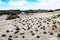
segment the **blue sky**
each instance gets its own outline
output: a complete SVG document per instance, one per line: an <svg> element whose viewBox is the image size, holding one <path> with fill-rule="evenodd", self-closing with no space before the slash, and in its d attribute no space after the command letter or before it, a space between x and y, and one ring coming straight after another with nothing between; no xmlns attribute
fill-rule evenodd
<svg viewBox="0 0 60 40"><path fill-rule="evenodd" d="M26 0L29 2L37 2L37 0Z"/></svg>
<svg viewBox="0 0 60 40"><path fill-rule="evenodd" d="M3 2L9 2L11 0L0 0Z"/></svg>
<svg viewBox="0 0 60 40"><path fill-rule="evenodd" d="M17 9L25 10L30 9L58 9L59 8L60 10L60 0L56 1L58 0L0 0L0 10L4 10Z"/></svg>
<svg viewBox="0 0 60 40"><path fill-rule="evenodd" d="M32 2L37 2L37 0L27 0L25 1ZM2 0L2 2L9 2L11 0Z"/></svg>

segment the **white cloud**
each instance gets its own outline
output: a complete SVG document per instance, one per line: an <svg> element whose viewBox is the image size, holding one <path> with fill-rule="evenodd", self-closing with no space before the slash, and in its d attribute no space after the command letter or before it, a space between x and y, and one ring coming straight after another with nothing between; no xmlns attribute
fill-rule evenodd
<svg viewBox="0 0 60 40"><path fill-rule="evenodd" d="M7 3L3 2L0 0L0 4L5 4Z"/></svg>
<svg viewBox="0 0 60 40"><path fill-rule="evenodd" d="M2 1L0 1L0 4L2 4Z"/></svg>
<svg viewBox="0 0 60 40"><path fill-rule="evenodd" d="M38 0L36 1L43 2L49 1L47 0Z"/></svg>
<svg viewBox="0 0 60 40"><path fill-rule="evenodd" d="M38 8L43 9L56 9L60 8L60 0L42 0L44 1L40 1L32 4L37 5Z"/></svg>
<svg viewBox="0 0 60 40"><path fill-rule="evenodd" d="M27 9L55 9L60 8L60 0L37 0L37 2L29 2L26 0L10 0L7 4L8 5L9 5L8 8L9 9L24 9L22 10ZM4 4L5 3L1 1L0 0L0 4ZM5 4L6 5L6 3ZM7 7L7 6L6 6L6 7Z"/></svg>
<svg viewBox="0 0 60 40"><path fill-rule="evenodd" d="M8 4L11 6L21 6L25 4L26 2L27 4L27 1L21 0L13 0L15 1L11 0L10 0Z"/></svg>

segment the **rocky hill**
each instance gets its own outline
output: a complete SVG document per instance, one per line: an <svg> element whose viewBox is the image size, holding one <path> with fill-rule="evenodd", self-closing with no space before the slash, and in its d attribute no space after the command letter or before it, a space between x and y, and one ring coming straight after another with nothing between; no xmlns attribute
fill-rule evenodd
<svg viewBox="0 0 60 40"><path fill-rule="evenodd" d="M28 15L24 13L20 13L18 16L20 17L15 19L9 20L0 20L0 40L60 40L60 12L50 12L44 13L46 12L42 13L34 13L28 14ZM2 15L1 17L3 17Z"/></svg>

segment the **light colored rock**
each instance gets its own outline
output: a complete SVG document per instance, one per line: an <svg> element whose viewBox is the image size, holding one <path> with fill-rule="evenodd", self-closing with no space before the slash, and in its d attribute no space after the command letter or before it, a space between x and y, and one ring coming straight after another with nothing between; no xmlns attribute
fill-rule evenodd
<svg viewBox="0 0 60 40"><path fill-rule="evenodd" d="M11 39L13 39L13 40L59 40L60 37L58 37L58 34L60 33L59 31L60 31L60 21L58 17L55 16L59 15L60 13L53 12L53 13L35 13L31 15L31 14L24 14L22 15L22 14L20 14L18 15L20 18L17 18L12 20L0 20L0 40L2 39L2 40L8 40L10 35L13 37ZM7 35L5 37L2 37L3 34ZM53 16L54 15L56 18L55 18L54 19L52 18ZM9 32L6 32L6 30L9 30ZM18 33L14 34L17 31ZM33 31L33 34L30 32ZM16 30L16 28L20 28ZM55 24L53 24L54 22ZM17 38L15 38L17 36ZM56 27L56 26L58 26ZM23 33L21 34L21 33ZM56 23L55 22L56 22ZM54 25L54 26L53 25ZM53 27L52 26L53 26ZM29 29L30 28L30 29ZM20 29L20 30L19 29ZM52 30L53 29L53 30ZM18 31L17 31L18 30ZM22 38L23 37L23 38Z"/></svg>

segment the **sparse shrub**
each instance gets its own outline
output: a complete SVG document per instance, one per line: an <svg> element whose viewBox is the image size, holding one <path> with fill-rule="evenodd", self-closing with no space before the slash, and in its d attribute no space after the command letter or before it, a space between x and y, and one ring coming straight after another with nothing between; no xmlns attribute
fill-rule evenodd
<svg viewBox="0 0 60 40"><path fill-rule="evenodd" d="M59 15L56 16L59 17L60 17L60 13Z"/></svg>
<svg viewBox="0 0 60 40"><path fill-rule="evenodd" d="M6 19L7 20L15 19L15 17L11 14L9 14Z"/></svg>
<svg viewBox="0 0 60 40"><path fill-rule="evenodd" d="M48 12L55 12L53 10L49 10Z"/></svg>
<svg viewBox="0 0 60 40"><path fill-rule="evenodd" d="M25 13L29 13L29 11L27 10L25 10Z"/></svg>

